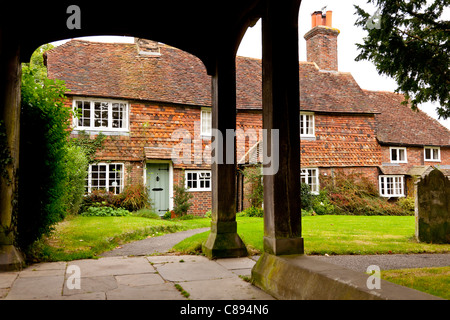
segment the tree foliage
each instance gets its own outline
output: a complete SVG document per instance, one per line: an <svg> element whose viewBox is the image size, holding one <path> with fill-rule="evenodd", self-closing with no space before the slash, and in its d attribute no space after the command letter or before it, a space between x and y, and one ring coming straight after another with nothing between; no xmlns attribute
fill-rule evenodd
<svg viewBox="0 0 450 320"><path fill-rule="evenodd" d="M405 103L409 100L414 110L418 104L429 101L439 103L437 110L439 116L445 119L450 116L450 40L450 21L443 19L444 9L450 5L450 0L410 0L368 0L378 8L375 14L368 13L359 6L355 6L358 19L355 24L363 28L368 34L363 43L356 45L360 51L356 61L369 60L374 63L379 73L393 77L398 85L396 91L405 94Z"/></svg>
<svg viewBox="0 0 450 320"><path fill-rule="evenodd" d="M86 174L87 161L79 154L80 150L70 146L68 141L70 130L71 109L64 106L66 88L62 81L48 79L42 57L44 51L50 49L52 45L45 45L34 52L30 62L22 65L21 116L19 190L18 237L19 245L25 249L42 235L50 232L54 224L64 218L71 206L78 205L84 190L84 178Z"/></svg>

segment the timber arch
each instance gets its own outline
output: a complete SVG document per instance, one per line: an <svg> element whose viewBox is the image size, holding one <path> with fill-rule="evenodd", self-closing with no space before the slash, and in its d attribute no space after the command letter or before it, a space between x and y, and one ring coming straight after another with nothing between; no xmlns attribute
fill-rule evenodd
<svg viewBox="0 0 450 320"><path fill-rule="evenodd" d="M303 253L299 196L300 192L300 167L299 136L298 14L301 0L276 1L272 0L254 0L212 1L203 0L193 2L179 1L175 3L152 1L143 3L128 3L122 7L111 3L83 2L79 5L80 21L76 28L68 28L68 21L72 12L68 9L71 3L67 1L61 1L48 7L38 3L26 4L2 4L2 15L0 31L0 118L6 125L6 143L10 151L12 161L5 168L10 181L3 177L0 186L0 271L20 267L21 259L14 247L14 235L12 218L16 199L14 195L18 186L15 176L18 166L19 152L20 62L28 60L33 50L41 44L63 39L94 35L126 35L159 41L181 49L195 55L204 63L208 74L212 76L212 127L224 132L228 129L236 130L236 72L235 59L238 46L247 28L261 18L263 22L262 34L263 42L263 128L268 130L277 129L279 133L279 172L264 177L265 215L264 243L266 252L277 255ZM236 232L235 183L235 164L212 164L212 232L204 249L210 258L242 256L246 254L245 247ZM268 141L268 154L272 154L272 141ZM224 157L237 157L234 149L234 155L226 155L224 150Z"/></svg>

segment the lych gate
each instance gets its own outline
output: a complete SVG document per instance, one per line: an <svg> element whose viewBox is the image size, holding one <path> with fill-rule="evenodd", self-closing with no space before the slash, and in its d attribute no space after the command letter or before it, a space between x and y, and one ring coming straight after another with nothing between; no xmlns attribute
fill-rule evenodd
<svg viewBox="0 0 450 320"><path fill-rule="evenodd" d="M236 51L247 28L262 17L263 57L263 128L268 130L269 141L266 154L271 155L272 145L270 130L278 129L279 170L276 174L264 176L265 196L265 220L264 243L266 251L273 254L303 254L299 200L300 172L299 133L298 16L300 0L275 1L271 0L237 0L233 1L155 2L142 3L118 7L110 3L103 5L84 3L76 7L65 1L46 7L39 4L32 4L22 9L13 4L3 5L0 34L0 111L6 130L6 139L12 161L6 168L9 181L2 175L0 187L0 261L2 269L11 268L20 263L20 258L14 247L13 216L17 186L19 126L21 62L27 61L35 48L42 44L61 39L92 35L130 35L141 38L152 39L177 47L199 57L212 77L212 126L222 132L236 129ZM204 248L209 258L246 256L245 246L237 234L235 199L235 162L212 165L212 217L211 234ZM236 160L236 149L232 155L223 149L223 158ZM227 138L224 134L224 146Z"/></svg>
<svg viewBox="0 0 450 320"><path fill-rule="evenodd" d="M228 129L236 130L236 51L247 28L262 17L263 75L263 129L267 130L267 149L264 153L269 157L278 156L278 171L264 176L264 253L252 271L253 282L278 298L291 299L370 299L385 298L424 299L428 297L406 288L400 289L385 281L381 290L374 292L366 287L367 276L304 256L301 232L300 193L299 100L298 16L301 0L199 0L194 1L152 1L118 6L114 3L83 2L74 9L68 1L53 3L47 7L39 2L24 5L20 2L2 3L0 25L0 141L6 147L2 152L8 154L8 161L2 163L0 178L0 271L19 268L23 262L14 245L14 216L17 203L19 144L21 62L28 61L34 49L42 44L62 39L93 35L125 35L159 41L186 51L200 58L212 79L212 127L223 133ZM223 158L235 161L212 165L212 213L211 234L203 249L209 258L246 256L245 246L237 234L235 189L236 150L223 149ZM278 140L271 141L273 129L277 130ZM78 22L70 15L77 12ZM228 137L224 134L224 146Z"/></svg>

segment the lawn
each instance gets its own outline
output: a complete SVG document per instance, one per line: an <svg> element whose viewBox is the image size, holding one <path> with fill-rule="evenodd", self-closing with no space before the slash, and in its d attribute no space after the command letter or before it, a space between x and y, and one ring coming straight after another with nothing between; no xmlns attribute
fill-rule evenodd
<svg viewBox="0 0 450 320"><path fill-rule="evenodd" d="M381 278L388 281L424 292L450 300L450 266L446 267L426 268L392 270L381 271Z"/></svg>
<svg viewBox="0 0 450 320"><path fill-rule="evenodd" d="M302 227L306 254L375 254L398 253L418 253L422 252L435 253L450 252L450 245L418 243L414 238L414 217L410 216L308 216L302 218ZM67 219L57 225L54 234L40 242L39 251L39 259L54 261L92 258L105 251L111 250L124 243L173 232L210 226L210 220L205 218L188 220L163 220L132 216L118 217L91 217L75 216ZM237 217L238 227L238 232L251 253L257 254L263 251L263 218ZM197 252L208 236L208 231L194 236L183 241L174 247L172 251L187 253Z"/></svg>
<svg viewBox="0 0 450 320"><path fill-rule="evenodd" d="M76 216L67 218L56 226L55 230L51 236L44 239L37 244L36 256L41 260L52 261L67 261L77 259L93 258L97 255L113 249L121 244L150 237L162 235L168 233L210 226L210 221L206 219L178 220L170 220L152 219L141 217L132 216L116 217L91 217Z"/></svg>
<svg viewBox="0 0 450 320"><path fill-rule="evenodd" d="M305 253L310 255L317 254L378 254L401 253L443 253L450 252L450 244L433 244L419 243L414 239L415 225L415 218L411 216L333 216L308 216L302 218L302 234L304 241ZM263 218L237 217L238 233L251 252L258 253L263 251ZM186 253L196 251L207 238L209 231L187 239L176 245L172 250Z"/></svg>

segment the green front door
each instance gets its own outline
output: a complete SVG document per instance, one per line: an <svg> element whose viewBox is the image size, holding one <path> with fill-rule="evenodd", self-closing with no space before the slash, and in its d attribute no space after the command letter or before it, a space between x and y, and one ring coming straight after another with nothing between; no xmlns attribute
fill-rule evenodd
<svg viewBox="0 0 450 320"><path fill-rule="evenodd" d="M161 215L162 215L169 210L169 164L165 163L147 163L147 186L149 190L153 211Z"/></svg>

